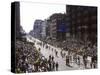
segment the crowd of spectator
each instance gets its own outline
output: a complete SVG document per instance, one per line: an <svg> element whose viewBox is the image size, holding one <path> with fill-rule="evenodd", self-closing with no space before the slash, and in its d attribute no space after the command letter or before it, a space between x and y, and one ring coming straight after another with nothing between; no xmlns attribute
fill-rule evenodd
<svg viewBox="0 0 100 75"><path fill-rule="evenodd" d="M61 54L62 57L66 55L65 53L62 53L63 50L68 51L69 55L68 53L68 56L66 56L66 65L69 65L70 62L69 61L72 56L73 56L74 60L74 62L75 60L77 64L80 65L80 61L81 63L79 55L80 56L82 56L84 66L85 66L86 69L87 67L88 61L88 57L92 58L90 60L89 58L90 64L89 63L91 69L92 68L97 68L97 43L96 42L94 43L88 40L85 40L85 41L73 38L69 38L71 39L67 39L63 41L56 41L54 44L56 43L56 46L54 47L58 47L62 49ZM50 45L54 45L53 44L51 41L52 44Z"/></svg>
<svg viewBox="0 0 100 75"><path fill-rule="evenodd" d="M40 51L40 47L38 50L35 46L34 43L26 41L27 40L22 41L24 40L18 40L17 38L16 43L16 53L15 51L16 55L16 73L20 73L33 72L40 72L53 71L58 70L58 62L54 62L54 58L52 56L52 59L50 55L48 60L47 58L46 60L45 56L42 55Z"/></svg>

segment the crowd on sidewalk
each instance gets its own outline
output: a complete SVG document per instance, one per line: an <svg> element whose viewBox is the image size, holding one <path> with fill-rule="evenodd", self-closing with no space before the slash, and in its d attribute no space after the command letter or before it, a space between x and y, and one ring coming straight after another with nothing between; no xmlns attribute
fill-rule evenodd
<svg viewBox="0 0 100 75"><path fill-rule="evenodd" d="M69 65L70 63L71 57L76 63L77 64L80 66L80 65L84 65L84 68L97 68L97 45L95 41L95 43L91 42L88 40L83 41L78 39L72 38L73 39L69 39L62 41L60 41L56 42L58 41L54 42L57 43L56 46L54 45L56 47L60 47L62 50L60 54L61 54L62 58L65 57L66 56L66 61L66 65ZM69 54L67 56L66 55L66 52L62 52L64 51L68 51ZM53 42L51 42L51 45L53 45Z"/></svg>
<svg viewBox="0 0 100 75"><path fill-rule="evenodd" d="M20 73L33 72L43 72L50 71L54 71L58 70L58 62L56 62L54 61L54 57L50 55L49 58L50 59L44 58L46 57L42 55L40 51L42 49L39 48L38 50L35 46L34 43L33 43L26 41L20 40L16 40L16 53L15 51L16 57L16 67L15 65L16 69L16 73Z"/></svg>

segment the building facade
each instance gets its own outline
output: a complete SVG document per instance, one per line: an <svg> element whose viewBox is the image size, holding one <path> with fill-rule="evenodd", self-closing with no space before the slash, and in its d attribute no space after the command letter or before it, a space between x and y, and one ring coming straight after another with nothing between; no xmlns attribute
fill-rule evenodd
<svg viewBox="0 0 100 75"><path fill-rule="evenodd" d="M42 24L42 28L41 33L42 39L45 39L46 37L46 31L47 21L45 20L40 24Z"/></svg>
<svg viewBox="0 0 100 75"><path fill-rule="evenodd" d="M33 27L33 33L34 37L39 39L43 36L41 36L42 30L42 22L44 21L40 20L35 20Z"/></svg>
<svg viewBox="0 0 100 75"><path fill-rule="evenodd" d="M50 16L50 37L53 39L55 39L59 41L62 41L66 39L66 32L69 32L67 30L68 26L67 28L66 14L58 13L56 13Z"/></svg>
<svg viewBox="0 0 100 75"><path fill-rule="evenodd" d="M94 42L96 42L97 38L97 7L86 6L82 6L70 5L66 5L66 12L68 19L67 23L69 23L71 27L70 26L70 30L71 28L70 33L72 37L80 39L85 41L88 40Z"/></svg>

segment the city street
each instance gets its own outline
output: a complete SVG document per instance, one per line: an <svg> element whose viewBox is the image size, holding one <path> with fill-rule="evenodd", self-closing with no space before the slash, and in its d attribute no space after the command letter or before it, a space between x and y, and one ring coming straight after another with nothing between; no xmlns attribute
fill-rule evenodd
<svg viewBox="0 0 100 75"><path fill-rule="evenodd" d="M66 66L66 57L63 57L62 59L61 53L60 55L61 49L59 48L57 48L48 44L45 44L43 47L43 42L42 42L39 40L32 37L30 38L32 39L28 38L29 41L34 42L37 49L41 48L40 49L42 55L43 54L44 57L45 55L45 58L49 59L50 54L52 56L54 56L54 60L56 63L57 61L59 65L58 69L59 71L68 70L72 70L85 69L83 63L82 56L78 55L81 59L80 58L80 63L81 63L79 67L78 63L77 65L73 59L73 54L75 53L72 53L71 58L69 62L69 64L70 65ZM68 51L64 51L65 54L68 55ZM58 52L56 56L55 50L56 51ZM38 44L41 43L42 43L42 45ZM48 48L45 47L48 46ZM88 67L90 67L89 65Z"/></svg>
<svg viewBox="0 0 100 75"><path fill-rule="evenodd" d="M97 7L88 6L72 5L68 5L66 4L59 6L55 4L55 6L54 6L51 4L50 6L46 4L38 3L41 5L36 5L32 4L32 6L30 5L25 5L28 3L25 3L17 1L18 2L12 2L11 5L11 10L13 14L11 16L11 20L15 22L11 22L11 26L16 28L11 28L11 32L13 32L14 37L12 37L11 44L12 45L11 50L11 60L12 64L11 65L11 71L15 73L23 73L40 72L59 71L72 70L76 70L93 69L97 68L98 64L97 45L98 47L97 40ZM25 13L28 11L30 13Z"/></svg>

